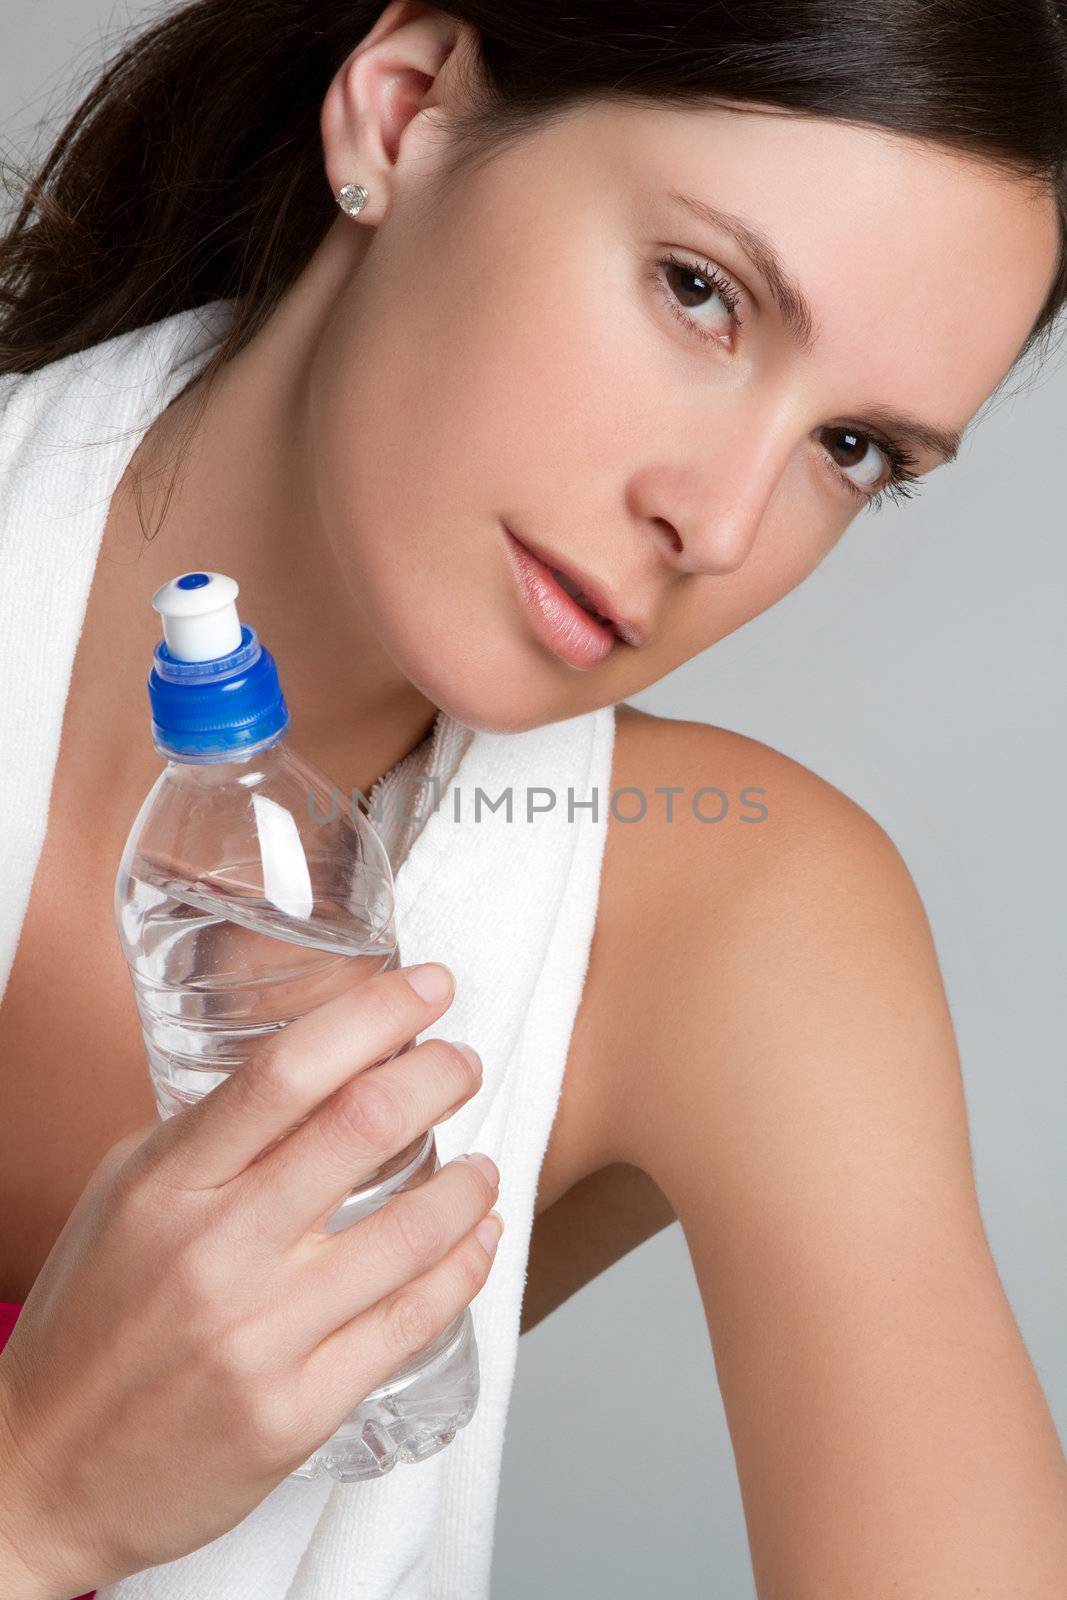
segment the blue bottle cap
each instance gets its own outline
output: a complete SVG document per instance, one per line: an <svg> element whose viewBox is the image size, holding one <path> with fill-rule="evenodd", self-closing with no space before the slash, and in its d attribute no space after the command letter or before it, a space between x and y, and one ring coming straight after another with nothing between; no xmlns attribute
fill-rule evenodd
<svg viewBox="0 0 1067 1600"><path fill-rule="evenodd" d="M274 659L252 628L239 622L234 601L239 589L234 579L214 572L189 572L158 589L151 604L162 614L165 637L155 648L148 684L154 743L159 752L175 759L203 762L231 760L281 737L289 723L289 712L281 688Z"/></svg>

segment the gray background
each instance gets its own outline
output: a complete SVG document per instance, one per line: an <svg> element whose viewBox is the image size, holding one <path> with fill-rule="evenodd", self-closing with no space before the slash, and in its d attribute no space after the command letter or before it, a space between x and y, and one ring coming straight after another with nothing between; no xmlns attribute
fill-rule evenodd
<svg viewBox="0 0 1067 1600"><path fill-rule="evenodd" d="M761 739L818 772L869 811L894 839L917 883L933 928L961 1053L981 1210L997 1267L1058 1427L1067 1436L1067 1316L1064 1040L1067 1035L1064 804L1067 673L1063 640L1067 566L1061 463L1067 414L1067 361L1057 354L1041 372L1020 371L988 406L955 465L932 475L917 500L861 517L824 564L801 587L737 633L634 700L648 712L715 723ZM754 1598L742 1507L700 1299L681 1228L676 1223L609 1270L523 1339L505 1450L494 1566L494 1594L505 1600L541 1600L547 1594L635 1599L664 1590ZM52 132L75 77L99 62L114 31L159 9L80 0L5 0L0 73L0 128L5 149L26 156L42 116Z"/></svg>

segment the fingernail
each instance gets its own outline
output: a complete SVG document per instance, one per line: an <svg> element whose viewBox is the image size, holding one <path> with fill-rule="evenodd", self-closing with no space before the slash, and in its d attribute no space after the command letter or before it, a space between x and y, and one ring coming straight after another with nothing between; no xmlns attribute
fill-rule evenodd
<svg viewBox="0 0 1067 1600"><path fill-rule="evenodd" d="M488 1155L479 1152L462 1154L458 1159L468 1161L479 1169L493 1186L499 1187L499 1171L496 1165Z"/></svg>
<svg viewBox="0 0 1067 1600"><path fill-rule="evenodd" d="M494 1254L502 1233L504 1224L502 1217L493 1209L474 1229L475 1236L491 1258Z"/></svg>
<svg viewBox="0 0 1067 1600"><path fill-rule="evenodd" d="M425 963L406 970L403 975L414 990L426 1003L436 1003L448 997L452 991L454 979L450 969L439 963Z"/></svg>
<svg viewBox="0 0 1067 1600"><path fill-rule="evenodd" d="M483 1070L481 1059L475 1050L465 1042L458 1041L450 1041L455 1048L462 1053L475 1072L481 1074Z"/></svg>

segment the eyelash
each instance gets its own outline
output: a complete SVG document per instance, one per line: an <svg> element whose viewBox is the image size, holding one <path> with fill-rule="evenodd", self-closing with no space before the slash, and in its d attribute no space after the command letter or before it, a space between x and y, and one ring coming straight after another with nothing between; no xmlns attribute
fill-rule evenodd
<svg viewBox="0 0 1067 1600"><path fill-rule="evenodd" d="M919 492L917 460L908 450L897 442L867 431L842 426L836 431L852 433L872 441L890 463L890 476L886 484L873 494L861 488L830 460L829 467L835 479L843 483L851 494L872 508L878 508L890 499L905 500ZM666 285L660 269L672 265L703 280L721 298L736 332L740 332L744 321L739 310L741 294L731 280L719 269L706 260L701 260L695 265L672 252L655 261L652 279L665 303L683 326L704 342L714 340L715 336L702 329L685 311Z"/></svg>

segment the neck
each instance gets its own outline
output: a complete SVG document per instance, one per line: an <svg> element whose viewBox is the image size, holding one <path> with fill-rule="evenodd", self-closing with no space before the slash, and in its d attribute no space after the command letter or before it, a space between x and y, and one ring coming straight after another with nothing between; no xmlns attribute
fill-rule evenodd
<svg viewBox="0 0 1067 1600"><path fill-rule="evenodd" d="M292 720L290 732L295 747L347 791L356 786L365 793L432 729L438 708L406 678L388 654L347 577L342 534L336 545L316 503L306 368L315 333L313 308L330 304L330 277L352 271L352 261L324 249L301 281L299 299L291 291L244 349L221 369L208 393L197 380L157 417L144 436L113 497L93 598L97 615L108 612L110 625L102 629L115 679L130 688L129 710L145 737L146 707L143 685L160 625L149 599L156 588L182 571L205 567L234 576L242 587L237 608L276 658ZM159 536L145 539L138 510L150 535L167 508ZM173 475L178 447L184 451L176 480ZM123 658L115 662L115 639Z"/></svg>

